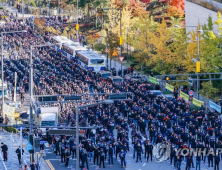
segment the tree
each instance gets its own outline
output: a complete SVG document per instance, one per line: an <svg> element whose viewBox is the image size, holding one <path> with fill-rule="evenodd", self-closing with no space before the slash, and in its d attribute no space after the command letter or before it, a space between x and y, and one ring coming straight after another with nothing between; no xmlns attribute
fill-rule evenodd
<svg viewBox="0 0 222 170"><path fill-rule="evenodd" d="M162 23L158 25L158 27L154 30L149 32L149 36L151 39L152 44L154 48L153 49L154 52L150 53L151 57L149 58L149 62L147 62L148 65L153 67L153 70L158 72L162 74L168 74L172 72L170 71L173 71L171 66L170 64L172 61L172 54L170 49L168 46L170 36L171 36L163 17L162 22Z"/></svg>
<svg viewBox="0 0 222 170"><path fill-rule="evenodd" d="M208 107L209 99L215 99L217 98L216 95L219 91L217 88L213 87L213 84L209 81L205 82L204 82L200 85L202 85L202 88L203 89L199 90L200 95L206 100L206 106L207 106L206 110L208 110Z"/></svg>
<svg viewBox="0 0 222 170"><path fill-rule="evenodd" d="M119 39L118 35L110 31L108 31L107 34L106 39L106 43L108 43L109 47L109 54L110 60L112 60L113 56L112 55L115 50L117 50L117 49L119 46ZM111 67L111 61L110 62L110 69Z"/></svg>
<svg viewBox="0 0 222 170"><path fill-rule="evenodd" d="M203 36L203 42L200 47L201 55L202 66L202 70L205 72L216 72L220 71L218 70L221 66L221 63L220 48L218 48L219 43L220 45L221 39L219 36L215 35L213 31L203 31L202 38ZM202 28L204 30L213 30L213 23L212 18L213 17L209 16L207 22L208 20L208 23L203 25Z"/></svg>

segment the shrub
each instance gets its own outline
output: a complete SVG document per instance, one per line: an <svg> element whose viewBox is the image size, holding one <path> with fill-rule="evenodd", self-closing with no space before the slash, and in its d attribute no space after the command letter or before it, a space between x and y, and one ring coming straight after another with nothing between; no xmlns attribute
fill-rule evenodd
<svg viewBox="0 0 222 170"><path fill-rule="evenodd" d="M102 51L100 52L105 53L106 45L102 44L95 44L94 46L94 50L97 51Z"/></svg>
<svg viewBox="0 0 222 170"><path fill-rule="evenodd" d="M13 127L8 127L6 128L5 126L4 128L6 131L12 133L10 132L16 133L16 129Z"/></svg>

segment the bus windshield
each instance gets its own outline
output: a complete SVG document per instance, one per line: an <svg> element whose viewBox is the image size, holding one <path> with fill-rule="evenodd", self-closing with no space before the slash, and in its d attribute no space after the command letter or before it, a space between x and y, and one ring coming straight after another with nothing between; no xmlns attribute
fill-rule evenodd
<svg viewBox="0 0 222 170"><path fill-rule="evenodd" d="M55 122L53 121L42 121L41 124L41 126L55 126Z"/></svg>
<svg viewBox="0 0 222 170"><path fill-rule="evenodd" d="M104 59L92 59L89 61L93 64L100 64L104 63Z"/></svg>

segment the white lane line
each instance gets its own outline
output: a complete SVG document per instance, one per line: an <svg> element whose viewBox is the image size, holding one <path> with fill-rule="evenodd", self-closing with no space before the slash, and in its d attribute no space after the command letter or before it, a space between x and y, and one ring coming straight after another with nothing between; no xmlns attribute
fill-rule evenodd
<svg viewBox="0 0 222 170"><path fill-rule="evenodd" d="M7 170L7 168L4 161L3 160L2 154L0 152L0 156L3 162L3 164L5 168L5 170Z"/></svg>
<svg viewBox="0 0 222 170"><path fill-rule="evenodd" d="M141 166L145 166L147 164L145 163Z"/></svg>
<svg viewBox="0 0 222 170"><path fill-rule="evenodd" d="M27 166L28 170L30 170L30 169L25 159L24 162Z"/></svg>

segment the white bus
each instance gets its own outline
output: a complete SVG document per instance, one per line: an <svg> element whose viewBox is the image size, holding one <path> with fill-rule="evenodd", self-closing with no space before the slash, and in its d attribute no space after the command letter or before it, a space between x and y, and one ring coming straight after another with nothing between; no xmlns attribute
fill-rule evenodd
<svg viewBox="0 0 222 170"><path fill-rule="evenodd" d="M66 56L71 59L75 59L76 53L79 51L85 51L89 50L85 47L81 46L80 45L77 41L76 43L74 42L72 43L66 43L62 45L62 53Z"/></svg>
<svg viewBox="0 0 222 170"><path fill-rule="evenodd" d="M62 48L62 44L67 43L75 43L66 37L64 36L55 36L51 38L50 43L52 44L56 44L55 47L56 51L57 50Z"/></svg>
<svg viewBox="0 0 222 170"><path fill-rule="evenodd" d="M90 50L86 51L81 51L77 52L76 58L78 62L79 63L87 69L96 70L94 71L99 72L101 70L105 70L106 66L105 68L105 59L96 53L92 51L88 51Z"/></svg>

